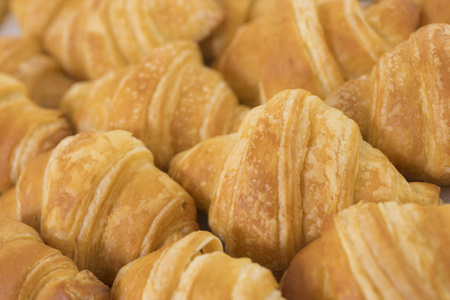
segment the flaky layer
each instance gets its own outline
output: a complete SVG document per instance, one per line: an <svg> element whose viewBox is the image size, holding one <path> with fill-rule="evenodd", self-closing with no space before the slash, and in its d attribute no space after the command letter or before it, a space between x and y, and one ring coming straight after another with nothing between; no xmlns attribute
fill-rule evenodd
<svg viewBox="0 0 450 300"><path fill-rule="evenodd" d="M97 80L76 85L66 95L61 107L72 121L77 131L124 129L130 131L138 138L154 153L156 166L166 170L170 160L175 154L187 149L210 137L228 133L235 129L248 109L237 104L237 99L218 72L214 71L203 66L199 50L195 44L188 42L177 42L155 49L142 61L138 65L111 72Z"/></svg>
<svg viewBox="0 0 450 300"><path fill-rule="evenodd" d="M382 153L363 141L356 123L349 119L341 112L325 105L322 100L305 91L293 90L280 93L265 105L252 109L236 135L219 137L205 141L193 148L176 156L168 173L196 197L203 208L209 207L209 224L214 232L224 241L227 253L237 257L246 256L269 268L280 276L299 249L319 236L324 218L361 201L378 202L395 201L401 203L412 202L435 205L439 203L439 187L424 183L409 184Z"/></svg>
<svg viewBox="0 0 450 300"><path fill-rule="evenodd" d="M242 102L252 106L264 103L277 93L287 89L302 88L310 91L317 96L324 97L339 87L346 80L363 74L369 70L383 53L406 39L417 27L419 22L420 6L417 0L389 0L375 1L367 8L362 8L358 0L279 0L275 7L262 17L242 27L220 57L216 65L236 92Z"/></svg>
<svg viewBox="0 0 450 300"><path fill-rule="evenodd" d="M223 253L220 240L209 232L196 231L175 243L137 260L123 267L119 273L112 288L112 299L122 299L126 298L141 299L151 299L155 298L162 299L281 299L281 295L277 289L277 283L270 271L252 262L248 258L235 259Z"/></svg>
<svg viewBox="0 0 450 300"><path fill-rule="evenodd" d="M57 250L44 244L35 230L22 223L4 218L0 218L0 263L2 267L0 273L1 284L0 295L1 299L25 299L75 299L79 300L88 299L108 299L108 287L103 284L89 271L79 271L74 262Z"/></svg>
<svg viewBox="0 0 450 300"><path fill-rule="evenodd" d="M289 299L339 299L343 298L360 299L444 299L450 296L450 256L446 248L450 241L449 220L450 206L426 207L414 204L400 205L393 203L373 204L363 203L343 211L336 216L326 220L321 237L298 253L292 262L284 277L282 285L283 295Z"/></svg>
<svg viewBox="0 0 450 300"><path fill-rule="evenodd" d="M0 74L0 182L0 192L4 192L8 188L15 184L19 176L30 160L39 154L48 150L56 146L61 140L72 132L68 123L60 111L41 108L29 100L27 91L25 86L15 79L5 74Z"/></svg>
<svg viewBox="0 0 450 300"><path fill-rule="evenodd" d="M140 141L131 137L131 133L121 131L84 133L63 140L53 151L38 157L28 166L21 176L15 190L16 210L19 218L38 229L45 242L58 249L65 255L73 259L80 268L90 270L104 282L111 285L118 270L127 263L172 242L197 229L195 204L191 197L177 184L153 165L153 156Z"/></svg>
<svg viewBox="0 0 450 300"><path fill-rule="evenodd" d="M152 49L174 40L183 40L200 41L206 37L223 21L224 15L222 8L213 0L189 0L185 1L173 0L160 1L122 0L32 0L13 0L13 9L25 34L37 37L43 42L45 49L55 57L67 72L81 79L92 79L97 78L118 67L138 62Z"/></svg>
<svg viewBox="0 0 450 300"><path fill-rule="evenodd" d="M410 39L384 55L369 74L348 82L326 99L326 103L342 110L360 125L363 137L376 148L380 149L409 180L422 180L443 185L450 185L450 125L449 121L450 109L450 53L448 47L448 40L450 36L450 24L435 24L423 27L413 34Z"/></svg>

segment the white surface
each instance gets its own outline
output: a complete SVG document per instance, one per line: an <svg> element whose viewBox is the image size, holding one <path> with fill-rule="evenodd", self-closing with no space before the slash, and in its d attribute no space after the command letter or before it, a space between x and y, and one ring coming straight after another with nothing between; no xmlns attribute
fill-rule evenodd
<svg viewBox="0 0 450 300"><path fill-rule="evenodd" d="M21 32L17 23L14 18L10 13L5 19L3 23L0 28L0 36L18 36L22 33ZM443 199L445 203L450 203L450 186L446 186L448 187L441 187L441 199Z"/></svg>

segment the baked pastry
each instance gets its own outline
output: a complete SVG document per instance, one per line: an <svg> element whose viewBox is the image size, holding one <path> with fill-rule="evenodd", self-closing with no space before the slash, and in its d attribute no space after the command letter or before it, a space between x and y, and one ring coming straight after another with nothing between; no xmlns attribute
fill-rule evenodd
<svg viewBox="0 0 450 300"><path fill-rule="evenodd" d="M0 278L1 282L0 295L1 300L48 299L87 300L94 299L109 299L108 287L103 284L89 271L79 271L74 262L61 254L61 252L44 244L36 231L30 227L20 222L0 217Z"/></svg>
<svg viewBox="0 0 450 300"><path fill-rule="evenodd" d="M358 126L341 112L324 104L322 100L303 90L289 90L278 94L265 105L253 109L242 124L235 138L225 136L205 141L173 158L169 174L195 197L199 190L205 196L203 200L209 202L209 225L225 244L226 252L234 257L247 257L273 271L276 276L281 276L296 253L305 245L319 236L324 218L360 201L378 202L395 201L400 203L413 202L424 204L438 204L440 188L434 185L425 183L409 184L382 153L362 140Z"/></svg>
<svg viewBox="0 0 450 300"><path fill-rule="evenodd" d="M423 10L421 17L421 25L425 25L433 23L445 23L450 24L450 6L448 0L423 0L423 6L422 10Z"/></svg>
<svg viewBox="0 0 450 300"><path fill-rule="evenodd" d="M75 85L66 95L61 106L62 110L67 114L77 131L124 129L130 131L146 145L154 153L156 165L162 169L167 169L170 159L177 153L193 146L199 142L210 137L235 131L248 108L238 105L238 101L219 73L203 66L199 49L193 42L176 42L152 50L147 57L136 66L116 70L95 81Z"/></svg>
<svg viewBox="0 0 450 300"><path fill-rule="evenodd" d="M32 100L42 106L56 109L63 95L73 83L72 79L65 75L55 61L50 57L44 54L36 41L30 38L0 37L0 72L8 73L23 82L28 89Z"/></svg>
<svg viewBox="0 0 450 300"><path fill-rule="evenodd" d="M269 10L271 6L275 4L277 0L216 0L223 8L225 12L225 21L217 28L213 32L210 36L201 43L202 51L207 62L213 62L222 52L231 41L236 33L242 25L251 21L262 15Z"/></svg>
<svg viewBox="0 0 450 300"><path fill-rule="evenodd" d="M81 79L91 79L100 77L108 71L124 65L136 63L151 49L171 41L183 39L199 41L207 36L222 22L224 17L222 8L213 0L177 0L155 1L129 0L51 0L49 7L46 7L48 0L13 0L13 9L25 33L41 36L45 49L55 57L67 72ZM36 25L40 29L32 30ZM39 14L34 13L39 10Z"/></svg>
<svg viewBox="0 0 450 300"><path fill-rule="evenodd" d="M289 299L446 299L450 297L450 255L448 248L450 241L450 205L435 207L425 207L414 204L399 205L395 203L362 203L345 210L325 221L321 237L300 251L292 261L282 281L283 296Z"/></svg>
<svg viewBox="0 0 450 300"><path fill-rule="evenodd" d="M447 43L450 38L450 24L434 24L423 27L411 35L410 39L383 56L370 73L348 82L326 99L326 103L341 110L348 116L356 121L359 125L364 139L383 152L408 180L423 180L442 185L450 185L450 50Z"/></svg>
<svg viewBox="0 0 450 300"><path fill-rule="evenodd" d="M29 100L27 91L25 86L15 79L5 74L0 74L0 194L12 186L17 180L20 174L29 161L37 155L54 147L65 137L71 134L71 130L69 124L60 111L41 108Z"/></svg>
<svg viewBox="0 0 450 300"><path fill-rule="evenodd" d="M180 240L153 253L132 262L121 269L111 289L111 299L258 299L282 299L277 283L270 271L254 263L249 258L232 258L222 252L222 245L219 239L210 233L203 231L198 231L192 233Z"/></svg>
<svg viewBox="0 0 450 300"><path fill-rule="evenodd" d="M274 95L286 89L299 88L308 90L322 98L337 88L346 80L359 76L370 70L382 54L407 38L419 26L420 6L415 2L419 0L388 0L376 1L368 7L363 9L358 0L279 0L270 12L247 25L238 32L229 46L220 57L216 65L243 103L253 106L264 103Z"/></svg>
<svg viewBox="0 0 450 300"><path fill-rule="evenodd" d="M43 154L30 162L22 174L15 188L15 197L8 196L0 199L0 206L13 200L18 219L30 225L39 231L45 243L59 250L65 255L73 259L80 269L88 269L106 284L111 285L116 274L122 266L184 236L198 228L196 221L196 208L193 199L177 184L154 166L151 152L138 140L131 137L131 133L122 131L82 133L65 139L52 151Z"/></svg>

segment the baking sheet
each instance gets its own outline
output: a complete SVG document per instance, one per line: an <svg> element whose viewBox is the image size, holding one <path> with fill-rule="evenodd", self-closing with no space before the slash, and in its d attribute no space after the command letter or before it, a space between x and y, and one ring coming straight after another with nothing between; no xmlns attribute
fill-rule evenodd
<svg viewBox="0 0 450 300"><path fill-rule="evenodd" d="M0 27L0 36L20 36L21 32L14 18L11 14L8 14L4 21L3 22ZM448 187L441 187L441 199L443 199L445 203L450 203L450 186L446 186Z"/></svg>

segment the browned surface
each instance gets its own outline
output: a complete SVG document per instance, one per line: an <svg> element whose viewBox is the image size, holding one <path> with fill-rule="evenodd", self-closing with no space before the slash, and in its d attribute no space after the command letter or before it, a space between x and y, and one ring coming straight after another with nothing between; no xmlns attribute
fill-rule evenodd
<svg viewBox="0 0 450 300"><path fill-rule="evenodd" d="M450 33L450 25L439 24L423 27L413 34L410 39L384 55L369 74L348 82L326 99L326 103L343 111L360 124L362 135L371 144L381 150L409 180L423 180L442 185L450 185L450 85L447 79L450 78L450 55L448 44Z"/></svg>
<svg viewBox="0 0 450 300"><path fill-rule="evenodd" d="M66 119L65 119L60 111L41 108L29 100L25 86L12 77L4 74L0 74L0 179L0 192L4 191L15 183L28 162L37 155L52 148L65 137L71 134L71 130Z"/></svg>
<svg viewBox="0 0 450 300"><path fill-rule="evenodd" d="M127 263L172 242L197 229L195 204L191 197L177 184L153 165L153 156L140 141L131 137L130 133L122 131L113 131L107 133L99 132L84 133L65 139L51 152L39 157L29 165L23 173L16 187L16 205L20 219L29 223L39 229L43 240L74 260L80 269L89 269L105 283L111 284L118 270Z"/></svg>
<svg viewBox="0 0 450 300"><path fill-rule="evenodd" d="M293 90L280 93L265 105L253 109L239 129L234 141L232 137L208 140L189 150L176 156L170 172L192 194L201 196L200 202L203 207L210 203L209 224L214 232L224 241L227 253L233 256L245 256L269 268L279 277L299 249L319 236L324 218L360 201L381 202L389 201L439 204L439 189L433 185L418 183L411 186L380 151L373 148L362 140L358 126L341 112L325 105L322 100L304 91ZM217 172L222 164L222 170ZM195 163L195 167L188 167Z"/></svg>
<svg viewBox="0 0 450 300"><path fill-rule="evenodd" d="M118 67L138 62L152 49L174 40L184 40L199 41L207 37L224 19L223 9L213 0L195 0L181 1L177 0L144 2L140 0L67 0L60 1L54 0L13 0L13 10L26 35L38 36L43 42L45 50L53 55L67 72L81 79L90 79L97 78Z"/></svg>
<svg viewBox="0 0 450 300"><path fill-rule="evenodd" d="M362 8L358 0L279 0L276 5L276 9L272 9L266 15L242 27L218 60L217 67L224 75L226 79L237 93L241 101L252 106L265 102L277 93L287 89L301 88L306 89L319 96L324 97L337 88L347 79L356 77L369 70L383 53L407 38L418 27L420 10L415 0L388 0L378 1L366 8Z"/></svg>
<svg viewBox="0 0 450 300"><path fill-rule="evenodd" d="M292 262L285 275L282 288L284 296L288 299L446 299L450 294L450 256L447 249L450 242L449 219L450 206L426 207L414 204L409 204L401 206L395 203L373 204L363 203L352 207L325 221L322 237L299 252Z"/></svg>
<svg viewBox="0 0 450 300"><path fill-rule="evenodd" d="M237 128L235 123L240 121L248 109L238 105L237 99L219 73L203 66L199 50L193 42L177 42L152 50L145 59L135 66L117 70L94 81L78 84L71 88L62 103L62 108L72 121L77 131L104 130L121 129L130 131L146 145L154 153L156 165L163 169L167 169L170 160L176 153L185 150L210 137L228 133Z"/></svg>
<svg viewBox="0 0 450 300"><path fill-rule="evenodd" d="M222 246L220 240L209 232L197 231L189 235L173 244L137 260L122 268L115 281L111 291L112 299L219 299L281 299L280 293L277 289L278 284L269 270L251 262L248 258L232 258L222 252Z"/></svg>
<svg viewBox="0 0 450 300"><path fill-rule="evenodd" d="M423 10L421 18L421 24L426 25L432 23L445 23L450 24L450 6L448 0L423 0Z"/></svg>
<svg viewBox="0 0 450 300"><path fill-rule="evenodd" d="M108 287L103 284L89 271L80 272L72 260L62 255L59 251L44 244L35 230L22 223L4 218L0 218L0 264L2 269L0 273L0 298L5 300L26 299L75 299L79 300L98 299L108 299Z"/></svg>
<svg viewBox="0 0 450 300"><path fill-rule="evenodd" d="M60 101L63 95L74 82L65 75L54 60L50 57L44 54L36 41L28 38L22 38L2 37L0 40L0 72L8 73L23 82L29 91L32 100L44 107L57 108Z"/></svg>
<svg viewBox="0 0 450 300"><path fill-rule="evenodd" d="M274 5L277 5L277 0L216 0L223 8L225 12L225 21L217 28L213 32L209 37L202 42L202 51L207 62L211 62L216 59L229 44L242 25L251 21L263 15L267 12L274 8Z"/></svg>

